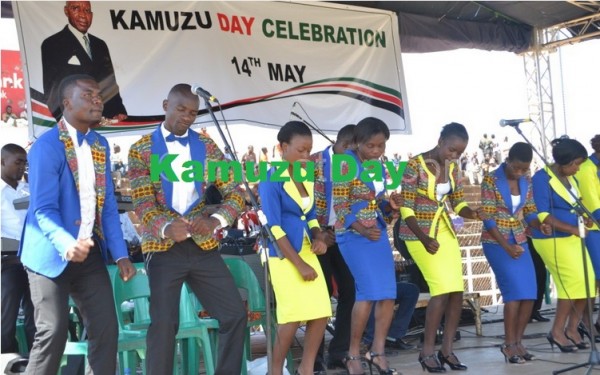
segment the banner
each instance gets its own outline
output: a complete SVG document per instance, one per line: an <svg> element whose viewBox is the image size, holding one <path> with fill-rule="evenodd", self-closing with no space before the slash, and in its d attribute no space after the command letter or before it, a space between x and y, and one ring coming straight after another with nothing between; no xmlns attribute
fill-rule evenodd
<svg viewBox="0 0 600 375"><path fill-rule="evenodd" d="M218 99L222 112L216 114L220 122L224 116L229 124L244 123L278 128L291 119L302 119L327 132L335 132L346 124L355 123L368 116L380 118L396 133L410 133L405 85L400 56L400 43L396 14L386 11L317 2L304 3L294 2L91 2L91 9L70 8L63 2L13 2L25 69L28 97L31 102L34 138L54 123L53 108L60 114L55 96L57 84L65 75L84 72L92 75L100 82L105 103L104 115L107 119L99 130L106 132L130 132L154 128L163 118L162 102L175 83L198 84ZM197 124L213 123L202 102Z"/></svg>
<svg viewBox="0 0 600 375"><path fill-rule="evenodd" d="M21 60L19 51L1 50L1 77L0 75L1 83L1 104L0 106L2 113L6 113L6 106L12 106L12 112L18 116L22 112L26 110L26 106L24 84L23 74Z"/></svg>

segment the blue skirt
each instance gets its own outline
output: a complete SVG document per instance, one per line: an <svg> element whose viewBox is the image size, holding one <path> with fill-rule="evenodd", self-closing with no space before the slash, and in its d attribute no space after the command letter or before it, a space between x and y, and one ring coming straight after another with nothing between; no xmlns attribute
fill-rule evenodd
<svg viewBox="0 0 600 375"><path fill-rule="evenodd" d="M372 241L362 236L351 231L336 236L336 238L340 251L352 274L355 281L356 301L374 301L392 299L397 298L394 261L392 251L385 227L381 231L382 234L377 241Z"/></svg>
<svg viewBox="0 0 600 375"><path fill-rule="evenodd" d="M597 280L600 278L600 230L592 230L587 233L585 241Z"/></svg>
<svg viewBox="0 0 600 375"><path fill-rule="evenodd" d="M482 243L483 251L494 273L503 298L504 303L513 301L524 300L535 300L537 297L537 286L534 266L530 251L526 243L520 244L523 248L524 252L518 259L514 259L498 244ZM516 243L512 234L508 242L512 244Z"/></svg>

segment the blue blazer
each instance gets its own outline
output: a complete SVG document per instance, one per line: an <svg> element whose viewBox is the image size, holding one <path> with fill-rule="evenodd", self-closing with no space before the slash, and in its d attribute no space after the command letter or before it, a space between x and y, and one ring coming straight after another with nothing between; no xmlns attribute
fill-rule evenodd
<svg viewBox="0 0 600 375"><path fill-rule="evenodd" d="M29 207L20 245L20 254L22 263L31 270L51 278L59 276L70 263L63 258L67 248L75 243L78 234L81 218L79 196L75 180L67 161L64 144L59 138L59 128L55 126L39 138L33 145L28 155L30 199ZM107 248L115 260L129 255L123 238L110 170L109 144L105 138L95 133L105 151L106 169L106 194L102 214L102 224L104 241L100 241L103 257L107 258ZM95 242L100 240L94 237Z"/></svg>
<svg viewBox="0 0 600 375"><path fill-rule="evenodd" d="M267 175L267 181L260 182L259 187L259 192L262 210L268 221L270 227L276 240L286 236L294 249L298 252L300 252L305 234L311 239L311 229L319 226L316 216L314 201L314 183L310 181L304 181L303 184L307 191L310 201L308 208L302 210L302 199L293 181L281 182L269 182L274 169L270 169ZM271 242L269 242L269 256L277 256L276 252ZM282 177L289 177L289 172L286 170Z"/></svg>
<svg viewBox="0 0 600 375"><path fill-rule="evenodd" d="M532 179L534 198L535 203L538 210L538 217L541 223L549 214L561 221L574 226L578 225L576 212L572 203L569 202L570 194L554 174L549 170L545 168L538 171ZM532 228L532 238L539 239L543 239L555 237L569 237L571 234L555 230L553 235L547 236L537 229ZM568 177L570 184L576 188L578 197L581 198L578 188L577 180L573 177Z"/></svg>

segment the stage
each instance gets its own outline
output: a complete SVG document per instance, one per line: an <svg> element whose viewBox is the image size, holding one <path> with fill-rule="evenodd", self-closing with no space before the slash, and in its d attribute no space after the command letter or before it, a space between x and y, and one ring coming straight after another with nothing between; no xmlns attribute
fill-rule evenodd
<svg viewBox="0 0 600 375"><path fill-rule="evenodd" d="M474 374L497 375L508 375L525 374L529 375L548 374L575 364L586 362L589 358L590 349L579 351L575 353L561 353L557 347L553 353L545 335L550 331L552 321L540 323L534 321L528 325L524 342L530 353L536 356L537 360L518 365L505 363L499 347L503 342L502 306L487 307L488 312L482 312L483 330L483 337L476 336L474 324L458 327L462 338L455 342L454 351L461 361L469 366L467 373ZM388 350L387 354L392 366L405 375L423 374L423 370L417 360L419 349L407 351ZM265 356L265 342L263 333L256 333L252 336L253 358ZM293 351L296 364L300 360L303 337L303 332L299 330ZM550 319L554 319L554 305L543 305L541 314ZM418 334L404 339L412 344L420 346ZM328 375L342 375L347 373L340 368L326 371ZM574 375L585 374L587 368L583 368L567 373ZM600 373L599 365L592 373ZM461 373L452 371L446 366L448 373ZM364 369L368 375L368 367ZM331 338L327 333L327 339Z"/></svg>

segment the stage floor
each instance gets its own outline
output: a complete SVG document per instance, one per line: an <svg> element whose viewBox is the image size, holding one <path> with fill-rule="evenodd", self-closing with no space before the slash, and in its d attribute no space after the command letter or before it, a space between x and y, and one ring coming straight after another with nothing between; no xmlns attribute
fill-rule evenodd
<svg viewBox="0 0 600 375"><path fill-rule="evenodd" d="M520 365L505 363L499 347L503 342L502 305L488 308L489 312L482 312L483 328L483 337L475 336L475 326L460 326L461 339L455 342L454 351L461 361L469 366L468 373L474 374L497 375L506 375L525 374L529 375L550 374L554 371L566 368L572 365L587 362L590 356L590 349L579 351L575 353L562 353L556 348L552 351L546 337L551 327L551 322L533 322L528 325L524 342L530 352L536 356L537 360ZM405 375L422 374L423 370L417 360L419 349L407 351L388 350L387 354L392 366ZM264 356L266 352L264 335L258 332L252 336L253 358ZM298 331L296 345L293 350L295 360L297 364L301 355L301 344L303 340L303 332ZM550 319L554 319L554 306L544 305L542 314ZM342 368L327 371L327 375L342 375L346 373ZM419 336L407 337L406 341L419 346ZM586 373L587 368L581 368L567 373L575 375ZM600 366L596 366L591 373L600 373ZM461 373L451 371L447 367L447 373ZM364 368L367 373L369 368Z"/></svg>

